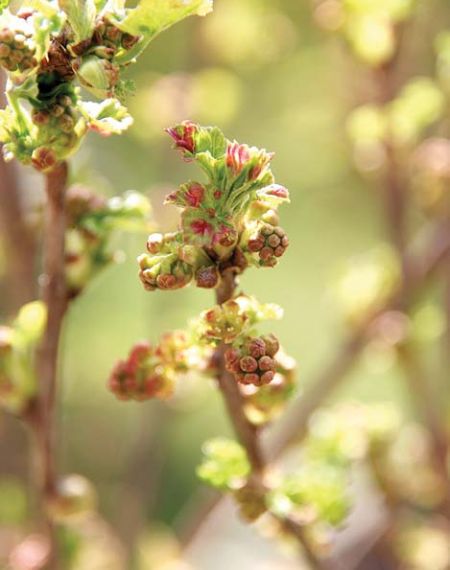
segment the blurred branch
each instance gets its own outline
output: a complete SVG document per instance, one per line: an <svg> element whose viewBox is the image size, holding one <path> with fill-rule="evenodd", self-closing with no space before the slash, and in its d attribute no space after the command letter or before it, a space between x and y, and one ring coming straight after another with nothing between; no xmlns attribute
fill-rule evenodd
<svg viewBox="0 0 450 570"><path fill-rule="evenodd" d="M408 251L411 261L411 276L409 282L403 282L399 290L393 293L383 306L355 331L342 345L336 355L315 380L307 383L311 387L293 402L289 410L277 427L268 434L265 444L270 462L277 460L293 443L298 444L306 437L309 420L313 414L345 379L347 375L356 364L357 360L370 338L373 323L385 312L398 308L404 298L409 303L441 267L445 265L450 258L450 228L448 224L441 224L435 228L423 253L413 255L413 251ZM221 496L215 493L200 501L200 505L191 520L185 523L181 538L184 548L188 547L202 527L204 522L211 512L221 502Z"/></svg>
<svg viewBox="0 0 450 570"><path fill-rule="evenodd" d="M239 441L244 448L251 466L250 480L263 490L265 489L264 480L264 471L268 464L264 458L259 430L248 420L244 410L244 403L238 384L233 376L225 369L225 352L228 346L224 342L217 348L217 365L219 371L217 377L219 387L226 405L229 417ZM300 545L305 556L313 570L323 570L327 568L326 563L316 556L305 535L302 527L289 517L276 517L283 529L293 537ZM222 282L216 292L217 303L222 304L233 297L236 289L236 279L234 273L226 270L222 276Z"/></svg>
<svg viewBox="0 0 450 570"><path fill-rule="evenodd" d="M49 570L58 568L56 535L54 525L45 513L45 501L53 496L56 490L56 447L55 402L57 385L59 341L67 305L67 298L65 278L65 231L66 227L65 204L65 195L68 173L67 163L63 162L46 174L46 192L47 196L44 241L44 266L41 278L42 298L47 308L47 322L43 339L37 354L36 365L38 380L38 396L34 406L27 418L35 437L40 473L41 499L44 504L43 513L51 545L51 553L48 565Z"/></svg>
<svg viewBox="0 0 450 570"><path fill-rule="evenodd" d="M0 148L0 227L5 245L8 267L6 275L8 294L8 304L4 307L9 311L14 311L26 302L34 298L35 293L33 276L34 270L35 246L31 233L24 219L21 203L16 168L14 164L4 162ZM5 86L5 75L0 69L0 107L4 108L5 104L4 90Z"/></svg>
<svg viewBox="0 0 450 570"><path fill-rule="evenodd" d="M445 502L446 515L450 517L450 477L447 466L448 438L443 420L441 407L433 391L430 379L421 368L420 359L416 355L407 339L405 344L399 348L400 361L417 407L430 433L432 440L434 461L435 467L446 485L447 491ZM409 189L404 167L402 163L398 152L391 141L387 140L384 145L386 157L384 176L381 181L385 216L387 229L392 243L399 258L402 270L402 282L406 290L412 277L411 261L406 248L409 239L407 226L408 204L407 198ZM379 88L384 102L388 102L396 96L395 81L396 77L394 66L390 64L382 73L377 75ZM407 301L406 297L399 308L405 311Z"/></svg>
<svg viewBox="0 0 450 570"><path fill-rule="evenodd" d="M138 434L131 451L121 489L121 494L118 501L116 529L126 552L127 562L127 567L133 567L133 559L135 551L136 541L145 524L146 519L151 518L149 513L156 497L162 473L164 460L164 448L161 444L161 429L167 417L167 411L160 408L152 412L151 421L149 419L148 408L144 406L140 412Z"/></svg>

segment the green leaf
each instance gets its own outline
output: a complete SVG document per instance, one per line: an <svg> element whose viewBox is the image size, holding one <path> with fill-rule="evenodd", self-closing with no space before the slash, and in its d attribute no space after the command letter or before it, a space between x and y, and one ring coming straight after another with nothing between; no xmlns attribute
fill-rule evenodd
<svg viewBox="0 0 450 570"><path fill-rule="evenodd" d="M161 32L181 20L191 15L206 15L212 8L212 0L141 0L135 9L128 10L126 18L114 22L119 28L128 33L135 35L144 35L148 42Z"/></svg>
<svg viewBox="0 0 450 570"><path fill-rule="evenodd" d="M245 452L241 445L232 440L225 438L216 438L207 441L203 447L204 459L201 465L197 469L197 474L202 481L214 487L221 489L227 489L231 490L241 487L250 473L250 466Z"/></svg>
<svg viewBox="0 0 450 570"><path fill-rule="evenodd" d="M77 43L91 37L94 29L96 14L96 8L94 0L59 0L58 3L60 8L64 11L71 26L74 32L76 43Z"/></svg>
<svg viewBox="0 0 450 570"><path fill-rule="evenodd" d="M119 134L129 128L133 121L126 108L116 99L110 98L99 103L93 102L80 102L79 105L80 110L86 120L88 128L97 132L104 136L108 136L112 134Z"/></svg>
<svg viewBox="0 0 450 570"><path fill-rule="evenodd" d="M27 342L34 343L40 340L45 328L47 319L47 312L45 304L40 301L34 301L22 306L14 323L16 330Z"/></svg>
<svg viewBox="0 0 450 570"><path fill-rule="evenodd" d="M10 0L0 0L0 14L2 13L4 9L8 7L10 3Z"/></svg>

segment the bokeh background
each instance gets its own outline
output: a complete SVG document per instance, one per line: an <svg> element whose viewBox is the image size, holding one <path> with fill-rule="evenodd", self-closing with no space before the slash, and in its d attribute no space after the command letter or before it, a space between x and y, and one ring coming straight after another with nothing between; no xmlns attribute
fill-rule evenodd
<svg viewBox="0 0 450 570"><path fill-rule="evenodd" d="M276 270L249 270L241 280L241 288L266 302L277 302L285 308L284 319L270 326L299 365L298 392L305 391L346 333L336 292L339 275L348 260L387 240L376 185L357 174L345 133L345 121L350 109L373 95L363 67L352 59L338 38L317 28L311 4L305 0L215 0L215 12L206 18L191 18L158 37L128 75L136 82L137 93L128 103L136 123L124 136L102 139L92 134L72 164L71 178L111 196L132 188L148 195L153 205L155 229L170 230L176 226L177 209L162 206L164 195L180 183L197 175L194 165L182 163L162 129L184 118L220 126L228 137L276 152L273 168L277 181L290 189L292 203L281 211L282 224L290 236L291 246ZM125 539L136 521L143 522L140 568L159 568L144 561L149 528L184 529L202 486L195 474L203 441L211 436L231 433L219 393L209 384L192 379L171 402L119 403L105 387L111 366L139 339L156 340L163 331L183 327L187 320L214 303L210 292L191 288L171 293L145 293L137 277L136 256L145 249L146 236L119 236L117 245L127 254L124 261L105 270L71 306L64 333L62 352L60 470L84 474L98 489L101 512ZM395 401L409 414L409 398L393 355L367 351L344 385L334 393L331 400ZM0 447L0 516L5 520L26 520L27 502L21 499L27 470L25 437L14 421L0 415L0 438L9 445ZM411 57L403 72L405 76L433 74L433 35L450 23L449 0L425 0L409 34ZM39 176L20 170L24 200L37 205L42 195ZM440 331L439 315L431 311L424 337L433 340ZM6 295L0 301L3 318L9 317Z"/></svg>

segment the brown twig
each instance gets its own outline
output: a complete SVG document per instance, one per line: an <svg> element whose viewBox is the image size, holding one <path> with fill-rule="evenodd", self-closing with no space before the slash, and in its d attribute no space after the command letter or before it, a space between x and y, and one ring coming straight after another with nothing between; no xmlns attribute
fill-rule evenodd
<svg viewBox="0 0 450 570"><path fill-rule="evenodd" d="M251 466L251 479L263 488L263 476L267 463L263 454L259 430L245 416L243 398L238 384L232 374L226 370L224 357L227 345L223 343L217 348L216 361L219 371L217 376L218 384L226 405L229 417L239 441L244 448ZM283 529L296 539L301 546L304 554L314 570L325 570L325 565L315 554L306 537L302 528L289 517L277 518ZM232 298L236 289L236 275L231 271L225 271L222 277L222 281L216 292L217 303L221 304Z"/></svg>
<svg viewBox="0 0 450 570"><path fill-rule="evenodd" d="M267 459L272 462L279 458L292 443L299 443L306 437L308 424L312 415L318 408L343 381L352 368L356 365L357 360L370 338L370 330L373 322L386 311L397 309L402 299L407 299L408 303L413 299L416 293L425 287L427 283L436 272L450 257L450 229L445 223L435 229L425 250L420 254L413 255L410 250L411 264L411 277L407 283L403 282L399 290L392 293L383 306L355 331L342 345L332 360L324 369L315 380L308 383L311 387L292 404L288 412L280 422L276 428L269 433L264 446L267 451ZM183 543L186 549L202 526L204 518L196 516L193 525L186 524ZM200 511L207 516L220 501L220 495L207 496L208 505L201 504Z"/></svg>
<svg viewBox="0 0 450 570"><path fill-rule="evenodd" d="M29 228L24 220L23 211L20 200L20 194L17 175L16 165L4 162L0 148L0 227L5 245L5 249L9 269L7 273L8 303L7 309L13 312L26 302L34 298L34 281L33 277L34 271L35 245ZM0 107L4 107L5 103L4 90L5 75L0 69Z"/></svg>
<svg viewBox="0 0 450 570"><path fill-rule="evenodd" d="M67 163L63 162L46 174L46 192L47 196L44 238L44 262L43 273L41 277L42 299L47 308L47 323L42 342L37 352L36 365L38 380L38 394L33 413L29 415L30 424L35 436L40 472L40 484L43 503L54 494L56 481L56 455L55 400L57 384L59 342L63 321L67 306L64 251L66 222L65 221L65 194L68 172ZM46 523L51 544L51 554L48 568L58 568L56 540L53 524L46 518Z"/></svg>
<svg viewBox="0 0 450 570"><path fill-rule="evenodd" d="M402 269L401 277L404 289L407 290L412 276L411 260L407 252L408 234L407 220L408 210L407 193L409 189L404 170L393 142L388 139L384 144L386 159L384 173L381 182L386 223L391 242L397 253ZM450 516L450 478L447 467L448 439L442 420L442 412L430 385L428 376L421 369L420 359L415 355L413 350L407 342L399 350L401 364L413 398L431 435L433 445L434 465L447 485L446 511ZM396 95L395 85L395 69L390 65L382 75L377 76L380 91L385 103L389 101ZM406 297L398 308L405 311L407 302Z"/></svg>

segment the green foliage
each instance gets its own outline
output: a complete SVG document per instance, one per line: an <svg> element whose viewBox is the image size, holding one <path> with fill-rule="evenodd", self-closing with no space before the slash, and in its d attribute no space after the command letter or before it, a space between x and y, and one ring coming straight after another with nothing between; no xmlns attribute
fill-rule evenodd
<svg viewBox="0 0 450 570"><path fill-rule="evenodd" d="M17 317L10 326L0 326L0 406L1 406L17 414L24 409L36 391L36 381L34 369L34 360L36 348L43 335L46 323L46 309L42 302L34 301L23 306L20 310Z"/></svg>
<svg viewBox="0 0 450 570"><path fill-rule="evenodd" d="M205 342L215 344L222 342L231 344L255 333L255 325L266 320L281 319L283 314L282 308L275 304L262 304L257 301L256 298L243 295L240 295L232 299L203 312L198 320L192 321L192 326L194 331L200 342Z"/></svg>
<svg viewBox="0 0 450 570"><path fill-rule="evenodd" d="M281 517L303 512L305 517L309 517L311 522L321 521L333 526L339 526L348 514L350 505L346 490L348 482L346 472L325 464L315 463L300 468L296 473L285 477L273 492L269 494L267 500L269 510Z"/></svg>
<svg viewBox="0 0 450 570"><path fill-rule="evenodd" d="M243 448L237 443L232 440L224 438L216 438L206 442L203 446L203 450L204 458L201 464L197 469L197 474L202 481L216 488L224 490L233 490L243 486L250 472L250 466Z"/></svg>
<svg viewBox="0 0 450 570"><path fill-rule="evenodd" d="M122 72L135 58L155 35L171 25L192 14L205 15L211 7L211 2L196 0L188 3L174 0L170 3L144 0L133 9L126 9L121 3L109 2L103 7L97 6L93 0L62 0L58 3L45 0L29 0L17 16L7 10L0 14L0 65L9 73L11 80L8 86L9 107L0 113L0 142L4 143L4 155L7 160L15 158L44 172L52 169L57 163L70 157L76 150L87 132L93 130L103 135L120 134L131 125L132 119L121 102L129 90L129 83L121 77ZM76 83L102 101L98 103L83 100L84 95ZM64 43L60 38L64 28Z"/></svg>
<svg viewBox="0 0 450 570"><path fill-rule="evenodd" d="M318 20L326 28L339 31L343 34L352 50L358 58L368 65L378 67L390 61L394 55L397 48L396 26L411 17L416 4L415 0L338 0L332 17L327 17L327 13L324 9L324 16Z"/></svg>
<svg viewBox="0 0 450 570"><path fill-rule="evenodd" d="M116 25L125 32L135 35L143 35L145 39L145 44L149 42L161 32L181 20L191 15L198 15L203 16L212 10L212 0L190 0L186 1L178 0L172 0L168 2L165 0L140 0L135 8L126 10L124 17L120 17L115 20Z"/></svg>
<svg viewBox="0 0 450 570"><path fill-rule="evenodd" d="M27 514L27 500L24 488L19 482L11 478L2 478L0 481L0 524L4 527L11 525L20 525L26 520Z"/></svg>
<svg viewBox="0 0 450 570"><path fill-rule="evenodd" d="M115 232L121 231L134 232L146 232L150 226L151 207L147 198L137 192L131 191L127 192L122 196L112 198L108 200L96 195L88 189L80 186L74 186L69 189L67 194L68 226L66 233L66 277L70 296L77 296L101 270L112 262L121 258L120 253L111 251L111 244Z"/></svg>

